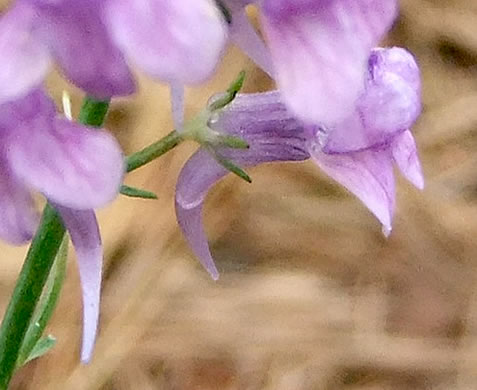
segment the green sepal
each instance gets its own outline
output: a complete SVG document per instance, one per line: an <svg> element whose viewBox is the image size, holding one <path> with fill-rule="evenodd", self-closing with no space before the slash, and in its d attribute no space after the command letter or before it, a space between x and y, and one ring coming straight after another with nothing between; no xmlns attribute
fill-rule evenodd
<svg viewBox="0 0 477 390"><path fill-rule="evenodd" d="M23 363L24 364L28 363L29 362L34 359L38 358L46 354L47 353L55 346L56 342L56 338L52 335L48 335L48 336L39 340L38 341L35 345L27 358Z"/></svg>
<svg viewBox="0 0 477 390"><path fill-rule="evenodd" d="M209 104L209 110L213 112L214 111L221 109L230 103L234 100L236 96L243 86L246 74L246 72L242 70L238 75L236 79L232 82L224 94Z"/></svg>
<svg viewBox="0 0 477 390"><path fill-rule="evenodd" d="M227 135L223 135L221 134L222 135L218 135L214 141L215 144L224 146L235 149L248 149L251 147L250 146L247 141L239 137Z"/></svg>
<svg viewBox="0 0 477 390"><path fill-rule="evenodd" d="M251 178L243 169L221 155L215 150L211 147L210 146L206 146L209 153L213 156L216 161L229 171L233 173L245 181L249 183L253 183Z"/></svg>
<svg viewBox="0 0 477 390"><path fill-rule="evenodd" d="M120 191L120 193L126 196L135 198L150 199L158 199L157 195L155 193L145 190L132 187L126 185L122 185Z"/></svg>

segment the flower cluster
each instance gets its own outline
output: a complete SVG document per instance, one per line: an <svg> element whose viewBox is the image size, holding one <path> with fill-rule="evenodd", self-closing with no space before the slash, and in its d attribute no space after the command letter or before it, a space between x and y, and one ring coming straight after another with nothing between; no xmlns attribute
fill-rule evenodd
<svg viewBox="0 0 477 390"><path fill-rule="evenodd" d="M59 211L75 245L82 284L84 315L83 361L89 360L94 343L98 318L102 255L100 236L93 210L112 201L118 192L123 179L124 165L121 149L109 134L61 118L41 85L54 62L66 78L95 99L104 100L133 93L136 87L130 66L134 66L153 78L171 85L174 122L186 139L196 130L183 121L183 85L200 83L212 75L228 41L235 43L276 81L277 91L238 95L229 105L209 106L200 131L215 135L215 140L242 139L250 148L231 148L227 142L205 142L184 166L177 183L176 208L178 223L191 247L215 280L218 276L202 225L202 204L210 187L229 172L230 165L248 167L267 162L313 160L322 170L357 196L381 222L385 233L390 234L395 201L393 163L418 188L423 188L423 179L414 141L410 129L420 113L420 72L412 55L400 48L375 48L390 28L397 14L397 0L129 0L17 0L0 20L0 122L2 142L0 152L0 209L0 237L13 244L23 243L33 236L38 221L29 190L40 191ZM250 3L259 8L264 40L247 18L246 8Z"/></svg>
<svg viewBox="0 0 477 390"><path fill-rule="evenodd" d="M233 102L212 118L209 125L213 130L245 139L250 145L249 150L222 149L221 154L239 165L250 166L273 161L301 161L311 157L318 167L357 196L381 222L386 235L390 233L395 202L393 163L395 163L406 178L418 188L423 189L423 178L414 140L410 128L420 113L420 81L418 68L412 56L402 48L373 49L369 60L365 87L354 109L328 129L319 124L309 125L296 118L283 102L283 95L278 91L263 93L238 95ZM191 247L214 279L219 276L211 256L202 226L201 210L205 196L210 187L228 172L203 149L199 149L184 166L178 181L176 193L176 212L179 224Z"/></svg>

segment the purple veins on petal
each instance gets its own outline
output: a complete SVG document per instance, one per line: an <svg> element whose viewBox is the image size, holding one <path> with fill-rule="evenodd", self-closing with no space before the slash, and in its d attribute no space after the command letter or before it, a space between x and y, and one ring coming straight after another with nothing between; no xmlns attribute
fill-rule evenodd
<svg viewBox="0 0 477 390"><path fill-rule="evenodd" d="M329 0L325 1L309 0L296 0L288 1L264 0L262 8L262 23L274 66L274 73L279 89L283 92L284 100L300 119L310 123L321 123L328 126L341 118L352 109L364 87L366 63L371 49L376 46L391 26L397 11L397 0Z"/></svg>
<svg viewBox="0 0 477 390"><path fill-rule="evenodd" d="M226 29L225 22L220 12L212 0L107 0L105 8L105 17L114 40L132 62L151 76L167 82L175 81L190 84L200 83L209 77L215 68L220 57L226 41Z"/></svg>
<svg viewBox="0 0 477 390"><path fill-rule="evenodd" d="M79 211L56 205L55 206L62 218L66 228L69 232L75 249L80 277L83 300L83 337L81 355L81 361L87 363L91 359L96 337L99 317L100 295L103 256L103 252L98 225L94 212L90 210Z"/></svg>

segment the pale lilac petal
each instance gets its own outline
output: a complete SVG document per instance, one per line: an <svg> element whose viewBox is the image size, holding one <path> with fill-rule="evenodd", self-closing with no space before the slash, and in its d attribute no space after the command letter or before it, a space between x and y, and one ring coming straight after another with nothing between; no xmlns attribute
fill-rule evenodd
<svg viewBox="0 0 477 390"><path fill-rule="evenodd" d="M67 78L90 95L98 99L107 99L113 96L132 94L135 90L135 82L122 54L110 38L107 30L101 18L101 2L90 0L65 0L52 5L36 6L42 21L41 34Z"/></svg>
<svg viewBox="0 0 477 390"><path fill-rule="evenodd" d="M34 207L34 203L27 188L14 176L7 162L2 158L0 158L0 208L1 212L0 217L0 238L14 245L19 245L28 242L33 236L38 224L39 219Z"/></svg>
<svg viewBox="0 0 477 390"><path fill-rule="evenodd" d="M180 133L183 129L185 108L184 104L185 94L185 90L184 85L179 83L174 82L170 84L171 105L172 113L174 128Z"/></svg>
<svg viewBox="0 0 477 390"><path fill-rule="evenodd" d="M273 77L273 67L269 51L264 42L258 34L253 26L250 22L245 11L242 8L232 13L232 21L229 27L229 33L231 41L235 44L246 54L264 71L270 76Z"/></svg>
<svg viewBox="0 0 477 390"><path fill-rule="evenodd" d="M32 89L40 85L47 73L50 63L50 56L47 48L42 42L36 31L36 26L38 22L38 16L35 12L34 8L24 2L17 2L14 6L3 15L0 20L0 103L19 98L25 95Z"/></svg>
<svg viewBox="0 0 477 390"><path fill-rule="evenodd" d="M424 179L420 162L417 152L417 147L413 136L409 130L396 137L391 147L393 159L404 176L417 188L422 190L424 187Z"/></svg>
<svg viewBox="0 0 477 390"><path fill-rule="evenodd" d="M185 237L194 253L204 267L214 280L218 280L219 274L211 255L203 225L202 216L202 210L204 201L208 191L215 183L225 176L229 172L220 165L204 150L200 150L187 161L180 174L177 183L175 200L177 221Z"/></svg>
<svg viewBox="0 0 477 390"><path fill-rule="evenodd" d="M226 27L222 15L212 0L109 0L106 4L105 16L115 41L124 51L133 63L151 76L167 82L176 81L188 84L193 84L201 82L208 78L214 70L219 59L226 41Z"/></svg>
<svg viewBox="0 0 477 390"><path fill-rule="evenodd" d="M394 211L395 201L395 183L393 173L392 160L391 153L386 150L368 150L359 152L344 154L325 154L317 147L312 146L310 152L312 158L321 169L332 178L342 185L359 198L372 213L376 216L383 226L383 231L386 235L390 233L392 228L392 219Z"/></svg>
<svg viewBox="0 0 477 390"><path fill-rule="evenodd" d="M67 120L51 118L39 115L19 123L10 135L7 156L15 173L31 187L37 189L54 202L66 206L78 209L88 209L102 206L113 200L117 194L122 181L124 170L124 164L122 152L116 140L107 132L89 128Z"/></svg>
<svg viewBox="0 0 477 390"><path fill-rule="evenodd" d="M355 109L343 120L329 127L325 132L327 134L326 141L323 147L326 152L339 153L360 150L381 145L389 145L396 135L405 131L412 126L420 114L421 110L421 94L419 70L414 58L408 51L399 48L373 50L369 62L369 73L365 92L360 97Z"/></svg>
<svg viewBox="0 0 477 390"><path fill-rule="evenodd" d="M96 337L99 317L103 250L98 226L94 211L90 210L79 211L55 205L62 218L66 228L69 232L75 249L80 277L83 300L83 337L81 355L82 362L87 363L91 359Z"/></svg>
<svg viewBox="0 0 477 390"><path fill-rule="evenodd" d="M323 123L328 125L337 121L353 108L365 84L366 65L371 50L389 29L396 15L397 7L397 0L335 0L331 1L301 0L265 0L262 7L263 11L262 23L275 68L274 73L279 88L283 93L285 101L302 120L315 123Z"/></svg>

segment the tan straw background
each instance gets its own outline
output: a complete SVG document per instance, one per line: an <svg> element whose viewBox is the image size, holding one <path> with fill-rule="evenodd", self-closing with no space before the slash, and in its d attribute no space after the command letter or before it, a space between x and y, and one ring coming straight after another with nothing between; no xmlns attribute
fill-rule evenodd
<svg viewBox="0 0 477 390"><path fill-rule="evenodd" d="M205 223L221 275L219 282L213 282L198 264L178 230L173 209L174 186L181 166L196 146L188 144L129 176L126 183L149 189L160 195L156 202L121 198L100 214L106 253L100 334L93 362L85 367L78 363L81 313L78 277L73 252L61 301L48 330L59 339L51 354L26 366L16 376L11 389L148 390L280 390L477 389L477 0L402 0L400 18L385 44L407 46L417 57L422 68L424 112L414 129L426 177L426 191L418 192L399 177L398 202L393 233L387 241L381 234L379 224L360 202L325 177L312 163L266 165L251 170L253 185L229 176L208 196ZM134 98L115 101L107 125L118 137L127 154L165 135L171 128L167 88L142 78L139 92ZM272 88L271 82L235 49L231 48L216 77L208 85L188 91L188 116L198 112L211 93L222 90L241 68L248 70L247 92ZM27 248L1 247L0 309L3 313ZM77 114L82 96L52 75L50 82L52 94L59 100L63 87L72 90L74 110Z"/></svg>

